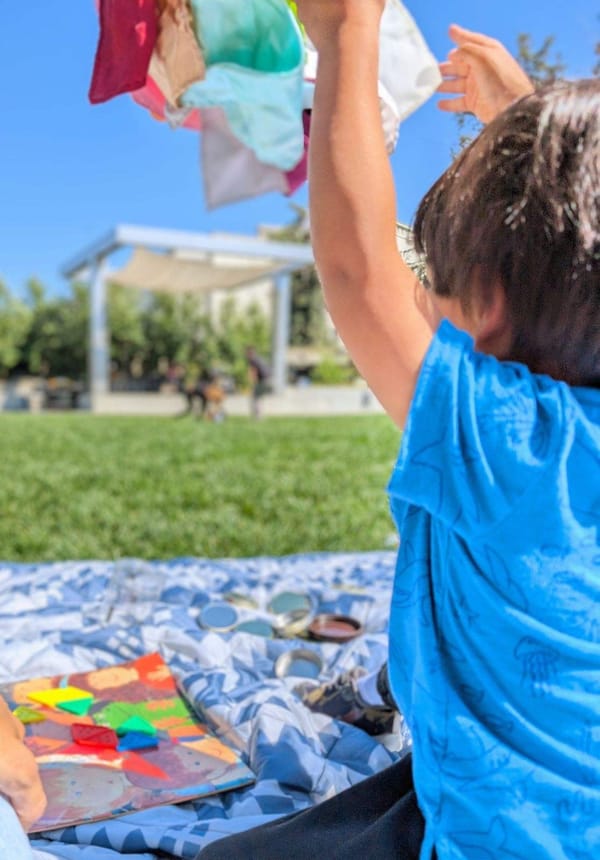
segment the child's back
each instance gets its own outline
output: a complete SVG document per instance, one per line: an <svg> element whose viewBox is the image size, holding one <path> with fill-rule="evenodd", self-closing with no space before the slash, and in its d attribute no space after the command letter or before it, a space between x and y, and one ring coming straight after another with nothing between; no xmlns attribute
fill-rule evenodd
<svg viewBox="0 0 600 860"><path fill-rule="evenodd" d="M548 377L530 374L526 368L474 353L469 337L444 323L428 354L404 436L398 467L390 483L392 509L402 537L390 622L390 673L393 690L414 734L413 769L419 803L427 822L425 846L436 846L439 857L527 857L557 860L600 856L600 480L600 390L573 389Z"/></svg>
<svg viewBox="0 0 600 860"><path fill-rule="evenodd" d="M476 341L447 322L441 325L423 362L413 397L398 464L390 484L392 507L402 537L392 606L390 662L391 684L415 736L413 763L416 790L427 824L423 858L434 845L440 858L531 857L558 860L600 856L600 176L600 83L579 82L532 95L497 118L424 199L416 219L417 244L427 252L434 299L446 316L464 321Z"/></svg>

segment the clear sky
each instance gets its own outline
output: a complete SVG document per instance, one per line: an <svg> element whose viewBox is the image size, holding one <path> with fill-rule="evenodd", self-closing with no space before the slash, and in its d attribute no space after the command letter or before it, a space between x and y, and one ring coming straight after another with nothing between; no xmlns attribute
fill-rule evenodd
<svg viewBox="0 0 600 860"><path fill-rule="evenodd" d="M89 106L87 95L98 30L93 0L33 0L9 4L0 29L0 54L2 89L0 124L0 276L17 292L31 274L40 277L53 293L66 290L58 269L69 257L119 222L204 231L222 230L252 234L260 223L283 223L290 219L289 201L272 194L210 213L205 209L199 172L197 134L183 130L175 131L155 121L125 95L101 106ZM548 34L556 35L556 44L574 77L589 74L594 61L593 50L600 29L597 0L503 0L455 0L446 4L436 0L411 0L407 4L437 57L442 59L450 46L446 29L452 21L493 34L514 49L518 32L531 32L535 46ZM457 138L454 118L441 114L431 102L405 123L393 162L397 185L399 218L409 221L422 194L448 163L450 150ZM305 205L307 196L304 188L291 199Z"/></svg>

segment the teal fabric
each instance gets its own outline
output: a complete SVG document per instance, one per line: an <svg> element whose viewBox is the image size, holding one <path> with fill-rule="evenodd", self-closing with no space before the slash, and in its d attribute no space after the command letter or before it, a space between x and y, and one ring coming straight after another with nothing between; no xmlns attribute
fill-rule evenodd
<svg viewBox="0 0 600 860"><path fill-rule="evenodd" d="M246 0L242 3L237 0L192 0L194 14L198 35L201 39L207 66L223 63L231 63L261 72L282 72L293 71L303 60L303 42L294 17L284 0Z"/></svg>
<svg viewBox="0 0 600 860"><path fill-rule="evenodd" d="M195 107L221 107L226 114L231 130L240 141L253 150L259 160L283 170L290 170L301 160L304 150L304 135L302 122L304 49L302 36L295 18L284 0L192 0L196 33L202 46L207 67L206 78L188 89L181 100L184 105Z"/></svg>

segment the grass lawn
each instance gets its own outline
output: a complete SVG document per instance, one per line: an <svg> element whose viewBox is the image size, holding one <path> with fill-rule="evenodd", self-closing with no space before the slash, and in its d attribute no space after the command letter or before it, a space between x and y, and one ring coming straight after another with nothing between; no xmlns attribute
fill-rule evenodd
<svg viewBox="0 0 600 860"><path fill-rule="evenodd" d="M384 489L399 445L399 434L386 417L247 420L231 419L218 426L189 419L115 418L60 414L39 416L1 415L0 452L0 559L30 561L135 556L149 559L192 555L216 557L291 553L316 550L363 550L384 548L393 530Z"/></svg>

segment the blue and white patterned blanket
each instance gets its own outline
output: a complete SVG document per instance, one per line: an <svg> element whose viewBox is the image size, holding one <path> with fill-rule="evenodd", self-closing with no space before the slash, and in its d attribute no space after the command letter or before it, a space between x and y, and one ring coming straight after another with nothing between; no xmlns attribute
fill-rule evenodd
<svg viewBox="0 0 600 860"><path fill-rule="evenodd" d="M214 840L307 807L338 792L395 761L403 739L393 736L377 741L357 729L306 709L292 689L298 680L276 678L273 664L281 653L300 644L295 640L266 639L245 633L216 634L199 628L196 617L204 604L229 591L248 593L265 606L270 596L285 589L309 591L318 610L350 614L364 623L365 634L345 646L301 642L302 646L316 649L322 657L324 680L358 665L374 670L386 659L387 623L395 554L388 553L325 554L223 561L191 559L149 563L136 560L0 566L0 682L105 666L159 650L172 669L194 707L219 735L238 748L258 779L254 786L191 803L130 814L119 819L55 831L33 839L34 846L64 860L114 860L122 855L137 860L153 860L159 857L194 858L201 847Z"/></svg>

